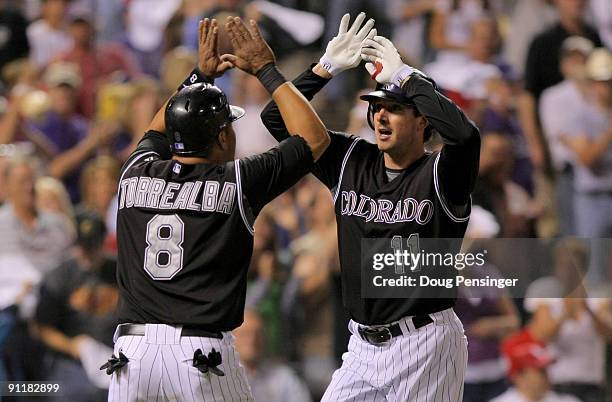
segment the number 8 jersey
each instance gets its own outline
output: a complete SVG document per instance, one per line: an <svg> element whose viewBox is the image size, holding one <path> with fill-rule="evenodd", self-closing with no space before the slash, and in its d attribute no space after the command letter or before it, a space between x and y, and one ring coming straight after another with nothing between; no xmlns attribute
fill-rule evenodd
<svg viewBox="0 0 612 402"><path fill-rule="evenodd" d="M169 324L199 326L211 331L230 331L242 323L246 289L246 276L253 248L253 224L256 216L265 204L297 182L313 166L312 154L306 142L300 137L292 137L266 153L222 164L183 164L171 159L167 141L161 133L148 132L123 168L119 184L117 229L118 249L118 281L121 297L119 312L120 322Z"/></svg>

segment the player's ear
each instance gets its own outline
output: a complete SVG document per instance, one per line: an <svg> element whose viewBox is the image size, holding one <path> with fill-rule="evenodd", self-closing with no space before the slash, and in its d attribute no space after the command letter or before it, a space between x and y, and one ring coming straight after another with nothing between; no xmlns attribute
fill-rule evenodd
<svg viewBox="0 0 612 402"><path fill-rule="evenodd" d="M429 124L428 120L422 115L421 115L417 117L417 128L420 130L425 130L425 129Z"/></svg>
<svg viewBox="0 0 612 402"><path fill-rule="evenodd" d="M225 151L228 147L229 146L228 139L228 133L227 128L224 128L219 134L217 137L217 143L220 148Z"/></svg>

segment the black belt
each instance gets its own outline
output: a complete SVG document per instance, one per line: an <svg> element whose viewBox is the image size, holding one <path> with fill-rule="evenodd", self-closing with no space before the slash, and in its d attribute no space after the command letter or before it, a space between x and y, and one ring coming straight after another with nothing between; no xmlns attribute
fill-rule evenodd
<svg viewBox="0 0 612 402"><path fill-rule="evenodd" d="M220 332L209 331L198 327L188 326L183 326L181 332L181 336L186 337L205 337L221 339L223 338L223 334ZM117 338L123 336L145 336L145 324L120 324L117 329Z"/></svg>
<svg viewBox="0 0 612 402"><path fill-rule="evenodd" d="M363 340L373 345L380 345L385 343L394 337L403 335L402 329L399 323L396 323L389 326L374 327L358 326L358 330L359 334ZM433 323L433 319L428 315L418 315L420 316L415 316L411 319L415 329L418 329L431 323Z"/></svg>

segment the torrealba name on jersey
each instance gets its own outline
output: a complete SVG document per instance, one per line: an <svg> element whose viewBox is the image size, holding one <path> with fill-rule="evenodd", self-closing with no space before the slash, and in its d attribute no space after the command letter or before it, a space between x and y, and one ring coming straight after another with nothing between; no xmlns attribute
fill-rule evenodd
<svg viewBox="0 0 612 402"><path fill-rule="evenodd" d="M341 214L349 216L351 215L362 218L367 222L371 221L389 223L410 222L414 221L420 225L426 225L432 218L434 211L434 203L428 199L420 201L413 198L408 198L400 200L395 203L386 199L374 199L362 194L358 195L355 191L341 191Z"/></svg>
<svg viewBox="0 0 612 402"><path fill-rule="evenodd" d="M204 181L195 181L180 183L170 182L157 178L144 177L140 176L123 179L120 184L121 188L119 204L119 209L135 207L174 210L178 209L208 212L218 212L231 215L236 194L236 183L225 182L220 191L220 183L214 180Z"/></svg>

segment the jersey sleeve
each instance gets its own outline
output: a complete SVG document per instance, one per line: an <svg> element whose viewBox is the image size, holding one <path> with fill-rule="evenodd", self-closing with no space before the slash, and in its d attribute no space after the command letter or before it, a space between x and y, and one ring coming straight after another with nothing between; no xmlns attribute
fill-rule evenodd
<svg viewBox="0 0 612 402"><path fill-rule="evenodd" d="M441 202L447 209L451 216L464 213L469 202L469 198L474 188L478 173L480 149L480 136L479 131L473 122L449 99L436 90L427 79L415 74L408 81L406 91L408 97L412 99L420 112L440 135L444 144L434 166L434 178L437 192Z"/></svg>
<svg viewBox="0 0 612 402"><path fill-rule="evenodd" d="M279 142L289 137L286 127L277 104L273 101L270 101L261 113L261 118L264 125L275 139ZM309 68L293 80L292 82L296 88L310 102L313 98L330 80L319 76L312 71L313 63Z"/></svg>
<svg viewBox="0 0 612 402"><path fill-rule="evenodd" d="M121 169L120 177L123 178L127 170L138 163L146 160L150 160L150 158L163 159L171 159L172 155L171 155L169 143L165 135L157 131L151 131L146 132L138 144L136 148L129 157Z"/></svg>
<svg viewBox="0 0 612 402"><path fill-rule="evenodd" d="M315 164L312 171L315 176L326 186L333 192L338 186L345 166L354 148L361 139L358 137L344 133L334 132L329 132L330 136L330 144L323 154Z"/></svg>
<svg viewBox="0 0 612 402"><path fill-rule="evenodd" d="M235 161L236 178L238 185L238 190L248 201L256 216L266 204L298 182L302 177L311 171L314 161L311 149L303 138L299 136L293 136L281 142L277 147L264 153L240 159Z"/></svg>

